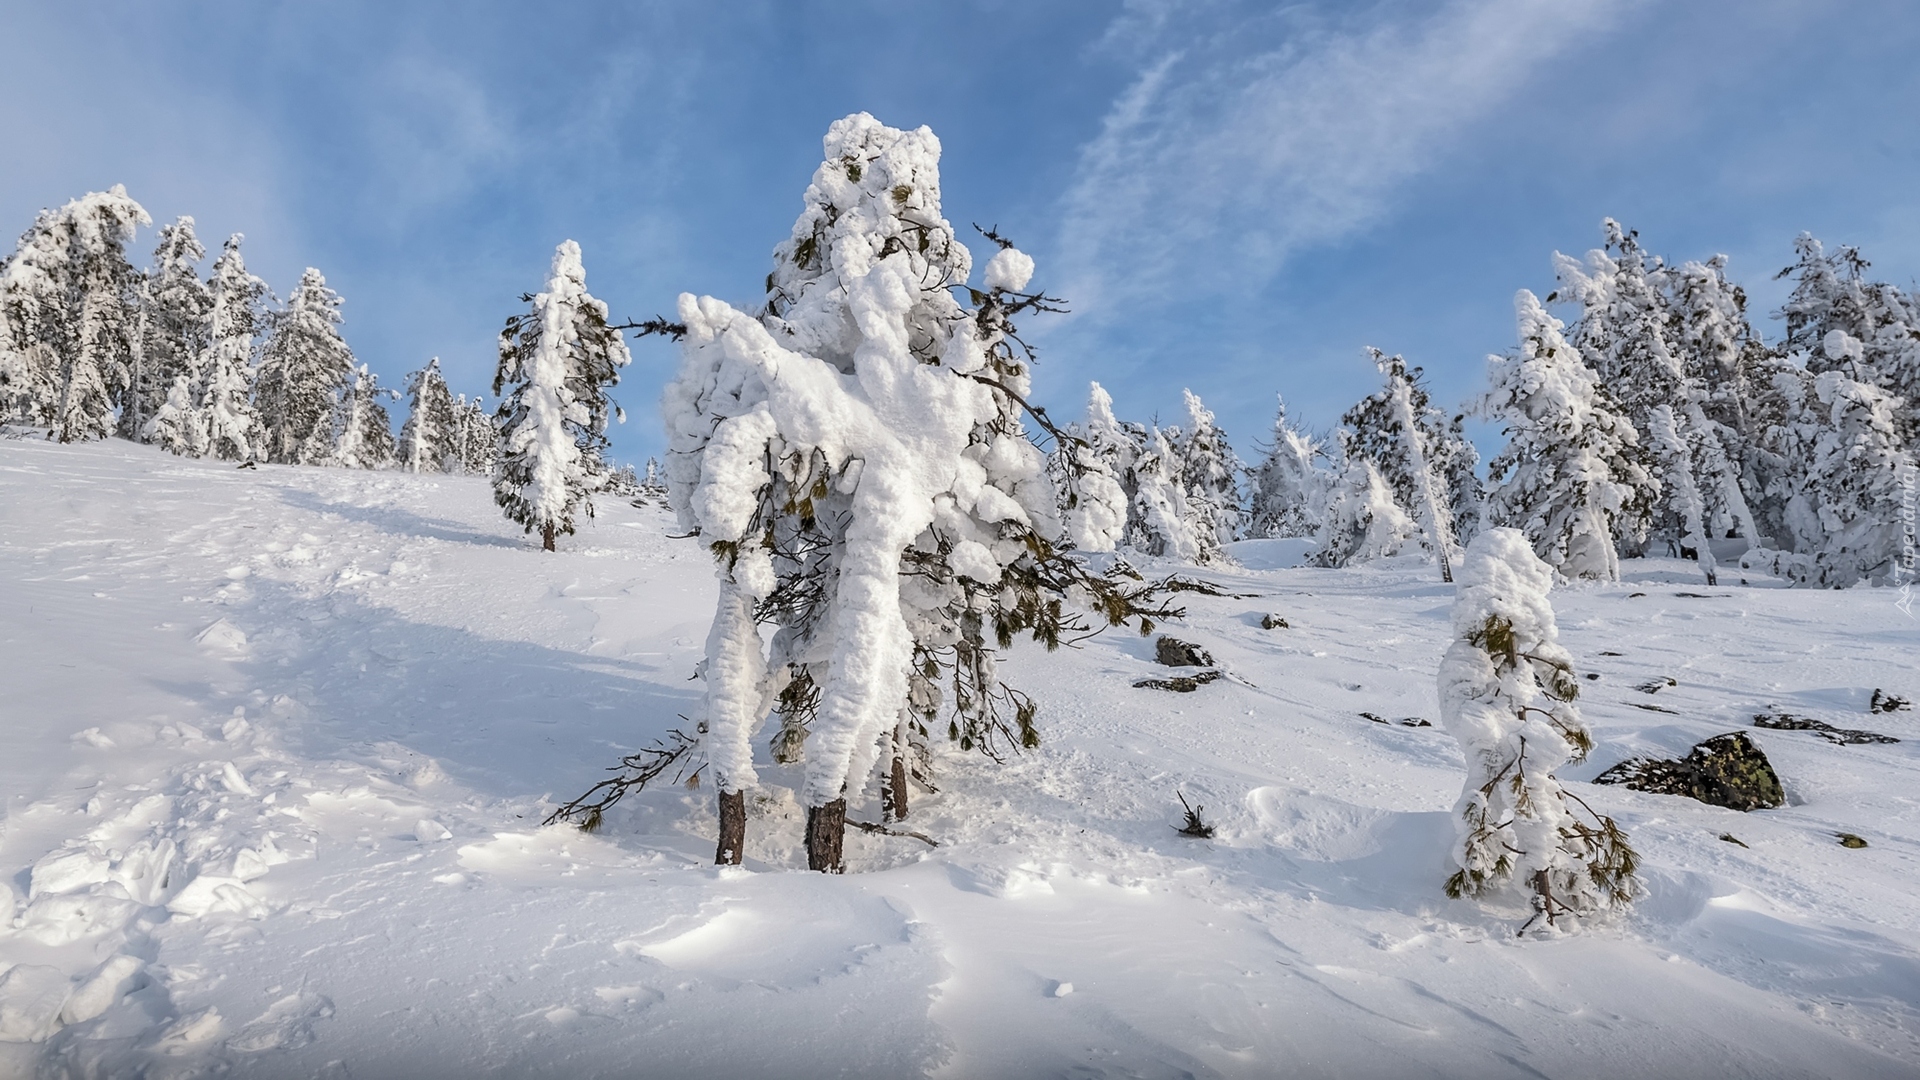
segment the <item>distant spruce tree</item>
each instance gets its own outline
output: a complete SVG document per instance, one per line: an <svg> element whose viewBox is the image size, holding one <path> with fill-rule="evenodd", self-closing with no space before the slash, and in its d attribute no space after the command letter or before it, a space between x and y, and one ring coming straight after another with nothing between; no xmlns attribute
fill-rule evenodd
<svg viewBox="0 0 1920 1080"><path fill-rule="evenodd" d="M266 284L246 270L240 250L244 237L237 233L229 237L213 267L209 288L208 335L205 354L199 366L203 381L199 405L207 454L226 460L247 461L262 452L265 433L252 401L254 380L253 353L263 321L262 304L267 294Z"/></svg>
<svg viewBox="0 0 1920 1080"><path fill-rule="evenodd" d="M183 216L159 228L152 266L142 286L141 348L135 354L120 418L120 433L128 438L161 444L173 452L197 457L205 452L204 418L200 414L204 380L203 366L210 337L212 294L197 270L207 253L194 232L194 218ZM164 405L168 420L150 426Z"/></svg>
<svg viewBox="0 0 1920 1080"><path fill-rule="evenodd" d="M342 396L350 389L358 364L339 332L341 300L317 269L307 268L283 310L274 314L261 355L255 387L255 404L263 432L263 450L268 461L287 464L325 464L331 459L335 440L334 423Z"/></svg>
<svg viewBox="0 0 1920 1080"><path fill-rule="evenodd" d="M352 385L340 401L340 414L335 422L336 440L331 460L347 468L382 469L395 464L396 444L392 431L390 415L383 402L399 397L396 392L379 386L377 377L363 364L356 369Z"/></svg>
<svg viewBox="0 0 1920 1080"><path fill-rule="evenodd" d="M1304 537L1316 534L1326 506L1329 478L1318 463L1320 448L1313 438L1289 423L1283 398L1278 404L1270 448L1259 464L1248 471L1251 494L1249 534L1258 537Z"/></svg>
<svg viewBox="0 0 1920 1080"><path fill-rule="evenodd" d="M495 498L509 519L540 535L544 550L554 551L557 534L573 534L575 511L593 512L591 496L605 481L606 426L618 410L606 393L632 358L619 332L609 327L606 305L587 292L580 247L569 239L557 247L545 291L525 296L529 311L509 318L499 338L499 361L492 392L503 399L498 411L499 454L494 476Z"/></svg>
<svg viewBox="0 0 1920 1080"><path fill-rule="evenodd" d="M460 447L462 420L440 368L438 357L433 357L425 366L407 376L406 391L408 417L401 431L397 452L398 462L405 470L416 473L459 472L462 466Z"/></svg>

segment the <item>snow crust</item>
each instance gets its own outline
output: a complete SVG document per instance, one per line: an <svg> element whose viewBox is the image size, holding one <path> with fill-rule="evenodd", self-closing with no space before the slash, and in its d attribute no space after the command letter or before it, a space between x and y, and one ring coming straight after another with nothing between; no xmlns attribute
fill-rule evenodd
<svg viewBox="0 0 1920 1080"><path fill-rule="evenodd" d="M1872 687L1910 695L1913 625L1884 591L1782 589L1772 577L1701 591L1692 561L1624 560L1621 581L1553 592L1558 638L1584 674L1581 706L1598 746L1560 782L1623 825L1644 857L1648 892L1626 916L1547 940L1513 938L1527 911L1442 897L1466 760L1444 730L1372 723L1357 713L1439 720L1434 673L1452 638L1452 590L1411 554L1344 571L1297 566L1298 539L1237 542L1234 570L1141 559L1143 571L1197 573L1251 599L1182 594L1190 617L1167 629L1204 646L1238 677L1175 696L1130 686L1155 671L1151 641L1113 632L1054 655L1016 647L1005 664L1038 699L1044 744L997 769L975 755L951 755L907 822L941 844L850 831L846 876L804 873L802 774L756 740L745 866L713 868L712 792L667 785L618 807L597 836L538 824L552 805L702 708L693 671L718 599L709 557L663 512L614 503L559 554L543 554L495 511L486 478L181 460L153 447L0 439L0 710L0 1039L0 1067L4 1076L1040 1076L1135 1077L1673 1075L1912 1077L1920 1063L1920 902L1911 881L1920 842L1918 714L1865 714ZM1789 806L1748 815L1584 782L1627 755L1677 756L1703 737L1746 729L1786 779ZM1901 737L1899 744L1848 747L1748 723L1771 707ZM1179 837L1179 790L1219 829L1210 842ZM1679 683L1651 698L1631 686L1659 674ZM878 820L856 794L850 816ZM1292 628L1259 629L1270 610Z"/></svg>

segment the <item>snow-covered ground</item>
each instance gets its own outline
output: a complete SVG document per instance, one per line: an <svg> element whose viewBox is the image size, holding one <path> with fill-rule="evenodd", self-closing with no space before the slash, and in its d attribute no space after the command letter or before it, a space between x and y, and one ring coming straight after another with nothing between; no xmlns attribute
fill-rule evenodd
<svg viewBox="0 0 1920 1080"><path fill-rule="evenodd" d="M1702 586L1681 563L1629 563L1627 584L1555 593L1564 641L1591 680L1582 703L1600 746L1568 786L1632 833L1650 890L1629 918L1553 938L1513 937L1523 915L1445 899L1440 889L1463 761L1444 732L1362 719L1430 718L1451 590L1424 564L1342 571L1291 568L1297 544L1242 543L1243 571L1203 574L1253 599L1185 597L1190 617L1165 629L1206 646L1236 677L1183 696L1130 686L1157 673L1150 641L1115 632L1053 655L1017 648L1012 680L1039 698L1046 744L1001 766L954 753L907 823L940 843L850 832L847 876L806 874L794 770L768 765L751 804L746 867L714 868L712 791L665 787L622 806L595 837L538 822L625 753L686 722L714 587L709 559L658 511L603 500L601 517L547 556L498 516L484 480L186 461L121 442L68 447L0 440L0 1037L0 1076L471 1077L1896 1076L1920 1072L1920 713L1866 714L1874 687L1914 696L1916 625L1885 592ZM1746 728L1783 774L1790 805L1749 815L1582 782L1627 755L1679 755L1700 738ZM1802 732L1751 730L1750 715L1767 706L1902 737L1898 744L1839 746ZM1179 791L1220 828L1210 842L1176 835ZM1679 684L1650 696L1631 687L1665 675ZM876 821L873 793L851 816Z"/></svg>

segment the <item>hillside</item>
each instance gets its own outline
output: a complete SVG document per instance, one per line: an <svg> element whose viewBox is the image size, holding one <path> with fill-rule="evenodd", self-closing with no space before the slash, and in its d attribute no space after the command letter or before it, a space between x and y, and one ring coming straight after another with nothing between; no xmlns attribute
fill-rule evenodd
<svg viewBox="0 0 1920 1080"><path fill-rule="evenodd" d="M1045 744L1002 766L953 750L906 823L939 843L851 832L844 878L805 873L793 771L769 764L751 805L745 868L714 868L712 792L669 786L623 804L597 836L538 823L621 756L688 722L714 589L709 558L662 511L603 499L599 516L549 555L499 517L483 479L189 461L118 441L75 446L0 440L0 916L0 1075L312 1077L565 1076L1346 1077L1917 1076L1920 1056L1920 712L1867 715L1874 688L1920 697L1912 656L1920 631L1887 590L1789 590L1730 571L1710 590L1681 562L1632 561L1621 584L1555 592L1562 634L1582 670L1599 749L1565 778L1582 782L1629 755L1677 756L1705 736L1746 728L1782 774L1790 805L1749 815L1609 786L1569 785L1626 828L1644 857L1649 893L1626 919L1516 940L1524 913L1447 900L1439 890L1463 760L1444 731L1367 721L1434 716L1433 671L1445 643L1450 589L1417 560L1341 571L1297 568L1294 542L1242 542L1239 570L1200 575L1248 598L1182 595L1189 617L1164 629L1207 647L1235 677L1180 695L1130 685L1159 674L1150 640L1113 632L1051 655L1023 645L1007 660L1013 682L1037 698ZM1802 731L1753 731L1749 718L1768 706L1901 738L1895 744L1835 745ZM1178 792L1204 808L1214 839L1181 837ZM1659 676L1678 683L1649 696L1632 687ZM851 816L877 821L871 792Z"/></svg>

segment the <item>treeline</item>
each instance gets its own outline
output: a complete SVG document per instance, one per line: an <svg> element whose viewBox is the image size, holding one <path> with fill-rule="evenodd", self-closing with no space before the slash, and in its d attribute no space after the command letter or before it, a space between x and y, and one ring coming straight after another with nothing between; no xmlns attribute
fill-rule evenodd
<svg viewBox="0 0 1920 1080"><path fill-rule="evenodd" d="M1434 554L1447 576L1463 545L1485 527L1509 526L1523 531L1541 558L1568 577L1617 580L1620 559L1662 553L1698 560L1707 581L1716 582L1715 544L1749 567L1804 585L1896 584L1914 577L1914 449L1920 414L1920 299L1890 283L1871 281L1857 248L1830 253L1809 234L1795 240L1796 262L1779 273L1796 287L1779 313L1786 332L1769 343L1749 320L1745 291L1726 277L1724 257L1675 265L1642 249L1635 233L1608 219L1604 247L1579 260L1555 254L1557 286L1545 299L1575 312L1567 326L1527 289L1515 297L1519 347L1489 359L1487 389L1450 414L1434 405L1419 368L1372 349L1383 387L1347 411L1330 436L1306 433L1280 410L1262 461L1243 466L1199 400L1187 393L1187 426L1163 428L1115 420L1108 395L1095 384L1086 419L1066 434L1116 475L1128 498L1123 544L1139 551L1206 563L1234 538L1312 536L1323 565L1342 566L1418 546ZM1470 415L1500 424L1507 442L1483 472L1462 427Z"/></svg>
<svg viewBox="0 0 1920 1080"><path fill-rule="evenodd" d="M40 214L0 269L0 421L40 427L61 443L117 437L160 446L180 455L237 461L491 475L502 510L552 548L556 534L572 533L575 512L591 513L591 492L660 496L665 490L651 461L644 479L630 467L609 472L604 428L618 409L604 393L630 358L602 303L586 293L579 249L571 240L559 246L546 292L525 296L531 311L509 319L500 340L494 409L449 388L436 357L406 378L407 417L396 440L387 404L404 395L383 387L341 337L341 299L311 267L283 303L244 266L239 233L229 238L204 279L199 269L207 254L189 216L160 227L150 269L136 269L127 251L151 216L117 185Z"/></svg>

